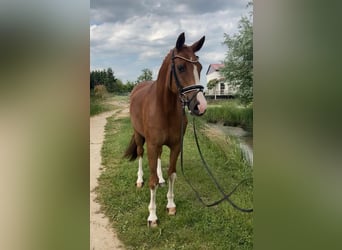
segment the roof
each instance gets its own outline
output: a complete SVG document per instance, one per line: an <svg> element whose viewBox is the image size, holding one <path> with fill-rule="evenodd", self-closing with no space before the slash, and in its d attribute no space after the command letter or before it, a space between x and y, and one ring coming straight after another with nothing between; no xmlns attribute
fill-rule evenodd
<svg viewBox="0 0 342 250"><path fill-rule="evenodd" d="M223 65L225 64L220 63L222 64L210 64L206 73L206 75L207 75L215 71L217 71L225 66Z"/></svg>

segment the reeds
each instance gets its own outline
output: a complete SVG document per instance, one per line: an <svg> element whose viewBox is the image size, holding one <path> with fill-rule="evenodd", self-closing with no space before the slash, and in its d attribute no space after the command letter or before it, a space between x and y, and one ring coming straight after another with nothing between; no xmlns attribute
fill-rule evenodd
<svg viewBox="0 0 342 250"><path fill-rule="evenodd" d="M253 104L246 107L238 105L237 102L231 101L225 101L220 105L208 106L206 113L203 117L207 122L211 123L215 123L222 122L226 126L237 126L242 128L250 132L253 132Z"/></svg>

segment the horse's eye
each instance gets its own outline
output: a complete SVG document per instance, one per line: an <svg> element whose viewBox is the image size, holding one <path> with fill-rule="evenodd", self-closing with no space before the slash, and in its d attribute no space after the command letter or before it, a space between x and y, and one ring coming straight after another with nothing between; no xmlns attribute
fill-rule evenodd
<svg viewBox="0 0 342 250"><path fill-rule="evenodd" d="M180 73L181 71L181 73L185 71L185 66L183 65L178 65L178 69Z"/></svg>

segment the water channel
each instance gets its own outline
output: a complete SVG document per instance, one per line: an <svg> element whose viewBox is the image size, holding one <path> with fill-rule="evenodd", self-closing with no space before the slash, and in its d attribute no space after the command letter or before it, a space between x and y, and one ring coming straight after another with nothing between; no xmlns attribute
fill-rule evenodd
<svg viewBox="0 0 342 250"><path fill-rule="evenodd" d="M239 145L242 151L244 157L248 163L252 166L253 166L253 138L250 133L246 131L239 127L224 126L221 122L216 124L210 124L210 128L215 130L220 131L225 135L230 136L232 136L238 139Z"/></svg>

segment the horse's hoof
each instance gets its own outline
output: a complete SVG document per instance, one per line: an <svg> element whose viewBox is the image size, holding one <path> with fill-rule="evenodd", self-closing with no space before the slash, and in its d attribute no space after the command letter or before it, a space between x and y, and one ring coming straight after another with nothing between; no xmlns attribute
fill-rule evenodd
<svg viewBox="0 0 342 250"><path fill-rule="evenodd" d="M176 214L176 207L171 207L173 208L167 208L168 214L169 215L171 215L172 216Z"/></svg>
<svg viewBox="0 0 342 250"><path fill-rule="evenodd" d="M150 228L156 228L158 225L157 219L156 221L148 221L147 226Z"/></svg>
<svg viewBox="0 0 342 250"><path fill-rule="evenodd" d="M144 182L137 182L136 185L137 188L142 188L144 184Z"/></svg>
<svg viewBox="0 0 342 250"><path fill-rule="evenodd" d="M163 187L167 184L164 182L160 183L159 184L160 187Z"/></svg>

